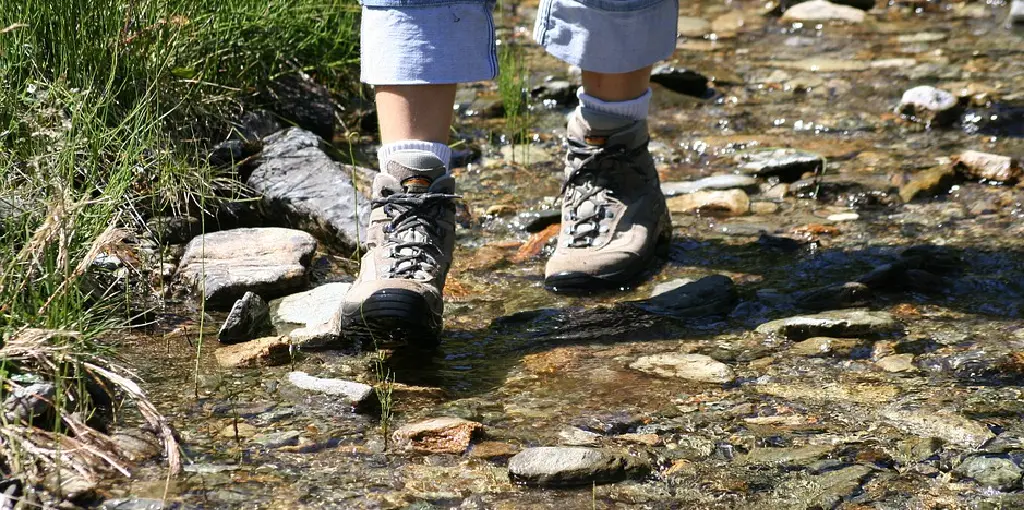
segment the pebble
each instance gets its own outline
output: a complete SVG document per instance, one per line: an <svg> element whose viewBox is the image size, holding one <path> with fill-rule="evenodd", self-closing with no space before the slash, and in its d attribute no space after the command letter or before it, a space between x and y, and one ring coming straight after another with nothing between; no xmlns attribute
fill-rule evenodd
<svg viewBox="0 0 1024 510"><path fill-rule="evenodd" d="M510 459L508 465L509 477L512 482L535 486L561 487L607 483L640 478L647 475L651 469L650 462L623 452L602 449L578 447L532 447L524 450Z"/></svg>
<svg viewBox="0 0 1024 510"><path fill-rule="evenodd" d="M799 21L838 21L859 24L865 21L866 13L858 8L835 4L826 0L811 0L789 7L782 16L781 20L786 22Z"/></svg>
<svg viewBox="0 0 1024 510"><path fill-rule="evenodd" d="M252 368L264 366L276 366L288 363L291 359L291 343L289 338L285 336L276 336L263 338L219 348L215 350L215 357L219 365L226 368Z"/></svg>
<svg viewBox="0 0 1024 510"><path fill-rule="evenodd" d="M298 128L293 128L265 137L260 165L254 169L246 183L261 197L266 207L268 218L315 233L329 244L348 253L354 249L358 239L365 239L365 226L369 220L370 201L356 189L352 181L353 173L375 173L369 170L344 165L331 159L325 150L327 144L319 136ZM254 243L248 246L260 246Z"/></svg>
<svg viewBox="0 0 1024 510"><path fill-rule="evenodd" d="M764 216L772 215L778 212L779 209L779 205L772 202L755 202L750 204L750 210L753 215Z"/></svg>
<svg viewBox="0 0 1024 510"><path fill-rule="evenodd" d="M988 181L998 183L1013 183L1022 177L1022 170L1019 162L1010 157L984 153L970 150L962 153L954 159L954 168L962 173L968 178Z"/></svg>
<svg viewBox="0 0 1024 510"><path fill-rule="evenodd" d="M279 333L288 335L299 349L318 349L337 345L341 338L341 305L352 284L348 282L331 282L308 291L290 295L280 300L271 303L271 319Z"/></svg>
<svg viewBox="0 0 1024 510"><path fill-rule="evenodd" d="M736 189L721 191L698 191L693 193L675 196L667 199L667 204L670 212L675 213L706 215L742 216L749 212L750 204L749 196L744 191Z"/></svg>
<svg viewBox="0 0 1024 510"><path fill-rule="evenodd" d="M308 233L296 230L277 228L245 228L205 234L197 237L188 244L179 266L177 278L187 286L201 293L207 304L213 307L227 307L250 291L265 296L281 295L300 289L308 284L308 273L311 260L317 246L316 240Z"/></svg>
<svg viewBox="0 0 1024 510"><path fill-rule="evenodd" d="M567 446L597 446L601 435L592 431L588 431L575 427L568 427L559 431L558 436L562 445Z"/></svg>
<svg viewBox="0 0 1024 510"><path fill-rule="evenodd" d="M243 342L254 339L269 333L274 329L270 321L269 306L260 296L248 290L232 307L227 318L219 330L218 338L221 343L230 343Z"/></svg>
<svg viewBox="0 0 1024 510"><path fill-rule="evenodd" d="M468 449L472 441L483 434L483 426L479 423L459 418L443 417L405 425L396 430L393 437L397 445L418 453L437 454L462 454Z"/></svg>
<svg viewBox="0 0 1024 510"><path fill-rule="evenodd" d="M960 475L973 480L982 486L1002 491L1010 491L1020 487L1023 470L1010 458L998 457L974 456L966 459L956 468L955 472Z"/></svg>
<svg viewBox="0 0 1024 510"><path fill-rule="evenodd" d="M909 353L903 353L884 357L876 361L876 365L884 371L892 373L906 373L919 371L913 363L914 355Z"/></svg>
<svg viewBox="0 0 1024 510"><path fill-rule="evenodd" d="M834 311L811 315L798 316L772 321L761 325L756 328L756 332L761 334L782 336L794 340L800 340L820 336L843 337L857 337L895 334L901 328L890 313L884 312L877 312L853 310L854 311Z"/></svg>
<svg viewBox="0 0 1024 510"><path fill-rule="evenodd" d="M299 371L288 373L288 381L294 386L304 390L313 391L332 396L344 397L351 406L358 408L365 406L376 400L375 392L373 387L365 384L338 379L322 378L315 377Z"/></svg>
<svg viewBox="0 0 1024 510"><path fill-rule="evenodd" d="M630 368L647 373L667 377L673 377L707 383L729 383L735 379L735 375L731 367L703 354L665 353L643 357L630 364Z"/></svg>
<svg viewBox="0 0 1024 510"><path fill-rule="evenodd" d="M694 181L679 181L662 183L661 187L663 194L667 197L709 190L716 191L735 189L741 189L745 191L756 191L759 183L758 179L749 176L741 175L727 174L725 175L718 175L704 178Z"/></svg>
<svg viewBox="0 0 1024 510"><path fill-rule="evenodd" d="M910 120L928 125L944 126L950 124L958 118L959 114L958 104L955 97L947 91L930 86L918 86L908 90L903 94L897 111Z"/></svg>
<svg viewBox="0 0 1024 510"><path fill-rule="evenodd" d="M835 222L839 222L854 221L860 218L859 214L855 213L840 213L836 214L828 215L827 220Z"/></svg>
<svg viewBox="0 0 1024 510"><path fill-rule="evenodd" d="M861 342L855 339L848 339L825 337L815 337L792 344L794 345L790 348L790 353L797 356L814 357L850 357L854 349L859 346Z"/></svg>

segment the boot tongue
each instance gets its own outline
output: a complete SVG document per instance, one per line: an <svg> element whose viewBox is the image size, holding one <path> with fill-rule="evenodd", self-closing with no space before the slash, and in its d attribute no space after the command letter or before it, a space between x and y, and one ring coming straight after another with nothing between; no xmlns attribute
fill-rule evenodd
<svg viewBox="0 0 1024 510"><path fill-rule="evenodd" d="M432 153L418 150L408 150L394 152L389 158L384 171L398 181L406 193L427 193L435 180L445 175L447 171L444 163Z"/></svg>

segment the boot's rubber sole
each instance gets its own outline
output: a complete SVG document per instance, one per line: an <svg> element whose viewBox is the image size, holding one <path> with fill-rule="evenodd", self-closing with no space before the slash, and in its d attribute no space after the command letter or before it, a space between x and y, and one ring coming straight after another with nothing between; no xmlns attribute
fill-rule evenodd
<svg viewBox="0 0 1024 510"><path fill-rule="evenodd" d="M638 262L618 271L602 275L593 275L584 273L568 271L545 277L544 282L545 289L555 293L572 294L578 294L593 291L617 290L631 287L643 280L658 255L666 256L671 239L672 231L670 216L667 209L660 221L658 239L655 246L645 254Z"/></svg>
<svg viewBox="0 0 1024 510"><path fill-rule="evenodd" d="M435 347L439 342L442 326L441 314L431 310L426 300L421 294L403 289L388 289L374 292L361 304L343 307L341 321L345 336L360 341L363 347L367 349L413 346L427 348Z"/></svg>

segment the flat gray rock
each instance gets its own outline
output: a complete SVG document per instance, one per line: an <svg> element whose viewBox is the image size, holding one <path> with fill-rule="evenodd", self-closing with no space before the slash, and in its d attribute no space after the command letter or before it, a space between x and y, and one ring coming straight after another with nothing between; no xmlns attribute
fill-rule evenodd
<svg viewBox="0 0 1024 510"><path fill-rule="evenodd" d="M536 447L528 448L511 458L508 465L510 481L537 486L564 486L587 485L594 483L606 483L641 478L650 472L651 467L648 461L621 452L583 447Z"/></svg>
<svg viewBox="0 0 1024 510"><path fill-rule="evenodd" d="M642 357L630 364L630 368L643 372L666 377L675 377L700 382L721 384L730 382L735 379L735 375L731 367L706 355L682 353L665 353Z"/></svg>
<svg viewBox="0 0 1024 510"><path fill-rule="evenodd" d="M268 449L274 449L289 446L293 446L298 445L301 434L299 431L284 431L280 432L274 432L256 435L252 438L252 442Z"/></svg>
<svg viewBox="0 0 1024 510"><path fill-rule="evenodd" d="M247 184L262 196L269 217L289 226L313 233L330 246L349 251L355 248L358 239L364 239L370 207L369 199L353 186L353 174L366 171L336 162L325 153L323 140L314 134L297 128L292 128L272 135L264 139L262 162L249 177Z"/></svg>
<svg viewBox="0 0 1024 510"><path fill-rule="evenodd" d="M311 349L328 347L340 341L342 331L340 313L342 301L352 284L347 282L334 282L320 286L308 291L291 295L271 303L271 317L274 325L280 334L287 335L292 339L293 344L303 349Z"/></svg>
<svg viewBox="0 0 1024 510"><path fill-rule="evenodd" d="M810 0L793 6L786 10L780 20L785 21L839 21L858 24L864 22L866 18L866 13L856 8L844 5L840 5L824 0Z"/></svg>
<svg viewBox="0 0 1024 510"><path fill-rule="evenodd" d="M338 379L314 377L299 371L288 373L288 381L294 386L304 390L317 392L343 398L354 407L360 407L370 403L376 398L373 387L365 384Z"/></svg>
<svg viewBox="0 0 1024 510"><path fill-rule="evenodd" d="M243 342L259 338L271 332L273 327L270 321L268 304L258 295L250 291L244 294L242 298L235 302L230 311L226 320L219 330L218 339L224 343L232 343Z"/></svg>
<svg viewBox="0 0 1024 510"><path fill-rule="evenodd" d="M308 269L317 245L316 240L310 235L301 231L279 228L250 228L222 231L198 236L187 245L177 273L178 280L201 295L208 305L215 307L227 307L249 291L265 296L279 296L304 287L308 284Z"/></svg>
<svg viewBox="0 0 1024 510"><path fill-rule="evenodd" d="M855 337L888 335L897 333L900 329L900 325L889 313L853 310L851 311L833 311L810 315L803 315L768 322L757 327L756 332L760 334L782 336L792 340L801 340L813 337Z"/></svg>
<svg viewBox="0 0 1024 510"><path fill-rule="evenodd" d="M667 290L645 300L629 302L626 304L654 314L678 317L700 317L728 313L735 307L737 296L734 282L730 278L720 275L712 275L692 282L688 282Z"/></svg>
<svg viewBox="0 0 1024 510"><path fill-rule="evenodd" d="M777 176L784 182L793 182L799 180L804 173L817 171L822 168L824 161L820 155L801 151L794 149L766 149L738 154L734 159L738 171L743 174L764 178L764 177Z"/></svg>
<svg viewBox="0 0 1024 510"><path fill-rule="evenodd" d="M759 182L756 178L744 175L717 175L693 181L686 181L666 182L661 185L662 192L667 197L698 192L699 191L741 189L745 191L752 192L756 191Z"/></svg>

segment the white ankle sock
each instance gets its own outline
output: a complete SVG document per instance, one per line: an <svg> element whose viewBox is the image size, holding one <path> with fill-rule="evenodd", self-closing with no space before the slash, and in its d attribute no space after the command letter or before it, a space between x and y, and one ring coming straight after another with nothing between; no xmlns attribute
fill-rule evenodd
<svg viewBox="0 0 1024 510"><path fill-rule="evenodd" d="M631 100L610 102L602 100L586 94L584 88L580 87L577 92L581 109L591 109L620 116L632 120L643 120L647 118L652 92L649 87L645 93L639 97Z"/></svg>
<svg viewBox="0 0 1024 510"><path fill-rule="evenodd" d="M378 161L381 169L383 169L389 156L393 153L400 150L421 150L431 152L443 162L446 168L450 168L451 150L446 144L414 140L406 140L382 145L377 152Z"/></svg>

